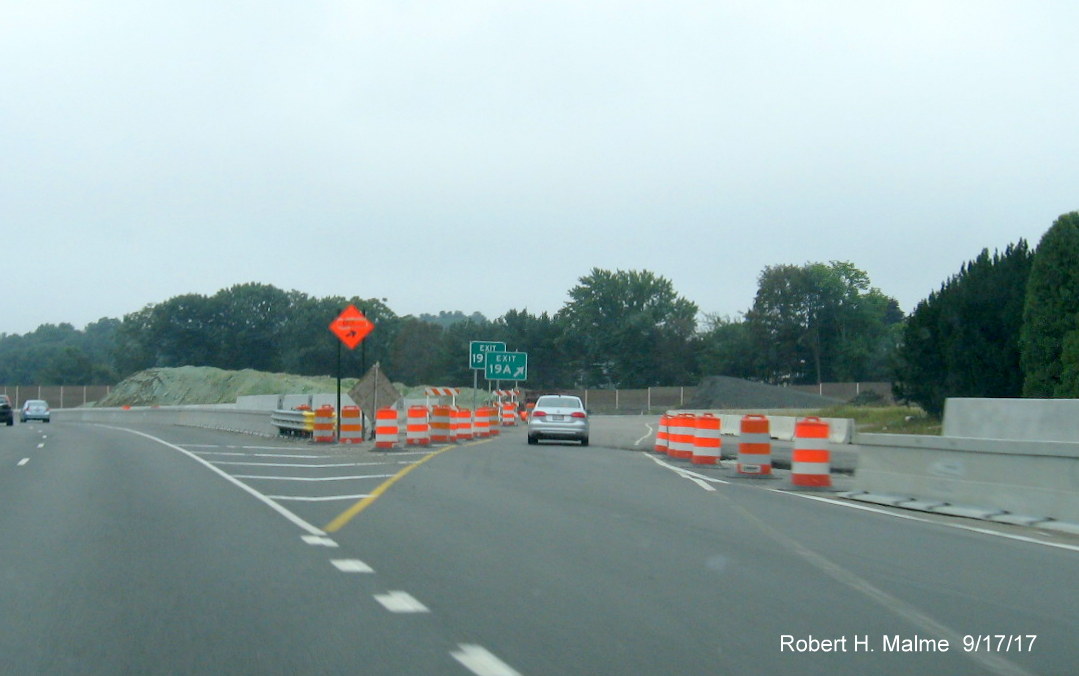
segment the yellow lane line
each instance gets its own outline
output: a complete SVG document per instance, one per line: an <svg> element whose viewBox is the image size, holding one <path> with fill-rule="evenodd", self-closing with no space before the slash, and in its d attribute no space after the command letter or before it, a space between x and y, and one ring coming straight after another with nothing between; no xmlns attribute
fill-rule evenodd
<svg viewBox="0 0 1079 676"><path fill-rule="evenodd" d="M485 439L458 446L448 446L437 451L431 453L415 463L407 466L399 472L385 481L367 496L356 503L335 518L322 529L328 533L337 532L374 502L394 484L416 468L439 455L455 448L461 448L491 441L491 439Z"/></svg>

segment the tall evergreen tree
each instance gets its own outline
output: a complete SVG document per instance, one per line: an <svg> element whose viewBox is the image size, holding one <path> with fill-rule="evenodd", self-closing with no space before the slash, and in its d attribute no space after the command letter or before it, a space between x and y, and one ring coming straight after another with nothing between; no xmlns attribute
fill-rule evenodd
<svg viewBox="0 0 1079 676"><path fill-rule="evenodd" d="M902 341L897 353L894 390L897 398L918 404L930 414L938 417L942 414L945 398L953 396L984 397L1020 397L1023 382L1019 356L1019 336L1023 320L1023 309L1032 257L1026 242L1021 240L1001 253L990 254L985 250L915 308L904 327Z"/></svg>
<svg viewBox="0 0 1079 676"><path fill-rule="evenodd" d="M1065 357L1070 364L1077 362L1076 333L1079 329L1079 212L1072 212L1060 216L1042 238L1035 253L1026 292L1021 339L1021 360L1024 377L1023 394L1029 397L1070 397L1079 395L1079 379L1075 368L1064 366Z"/></svg>

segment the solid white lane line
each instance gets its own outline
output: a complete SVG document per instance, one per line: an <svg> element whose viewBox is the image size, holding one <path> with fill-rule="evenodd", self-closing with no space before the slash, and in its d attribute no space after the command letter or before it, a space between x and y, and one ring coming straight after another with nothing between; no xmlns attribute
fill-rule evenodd
<svg viewBox="0 0 1079 676"><path fill-rule="evenodd" d="M645 426L648 431L640 438L634 442L634 446L640 446L641 442L649 438L653 435L654 431L651 425L646 423Z"/></svg>
<svg viewBox="0 0 1079 676"><path fill-rule="evenodd" d="M275 500L291 501L310 502L346 501L347 500L361 500L370 496L366 494L361 494L357 495L342 495L314 497L298 496L266 496L270 499Z"/></svg>
<svg viewBox="0 0 1079 676"><path fill-rule="evenodd" d="M996 531L989 529L957 523L944 522L911 514L894 512L886 509L859 504L854 504L844 500L804 494L788 491L781 491L774 489L768 489L775 492L806 499L829 503L852 509L870 512L907 520L962 530L1039 545L1075 551L1079 551L1079 546L1063 543L1049 542L1026 536Z"/></svg>
<svg viewBox="0 0 1079 676"><path fill-rule="evenodd" d="M310 482L333 481L389 478L395 475L392 474L384 474L380 475L339 476L329 477L294 477L272 476L250 475L233 475L238 479L276 480L279 481L299 481Z"/></svg>
<svg viewBox="0 0 1079 676"><path fill-rule="evenodd" d="M392 591L385 594L380 594L373 596L377 601L385 607L388 611L396 613L425 613L430 612L428 608L405 591Z"/></svg>
<svg viewBox="0 0 1079 676"><path fill-rule="evenodd" d="M300 463L278 463L256 462L226 461L215 461L214 464L220 466L228 465L233 466L283 467L316 468L352 467L375 466L384 466L391 463L381 462L359 463L310 464Z"/></svg>
<svg viewBox="0 0 1079 676"><path fill-rule="evenodd" d="M690 480L706 490L715 492L715 488L709 483L730 484L727 481L692 472L686 469L665 462L651 455L645 455L661 466L666 468L672 471L679 476Z"/></svg>
<svg viewBox="0 0 1079 676"><path fill-rule="evenodd" d="M507 665L498 658L481 646L473 644L459 644L459 650L451 653L451 656L477 676L521 676L518 672Z"/></svg>
<svg viewBox="0 0 1079 676"><path fill-rule="evenodd" d="M20 467L25 465L29 462L30 458L24 458L18 462L18 466L20 466Z"/></svg>
<svg viewBox="0 0 1079 676"><path fill-rule="evenodd" d="M246 457L262 457L284 459L324 459L333 456L313 455L273 454L257 453L249 453L230 451L190 451L196 455L216 455Z"/></svg>
<svg viewBox="0 0 1079 676"><path fill-rule="evenodd" d="M362 561L357 559L335 559L330 562L342 572L351 573L373 573L374 571L371 567Z"/></svg>
<svg viewBox="0 0 1079 676"><path fill-rule="evenodd" d="M324 531L310 524L298 516L274 501L269 499L261 493L233 477L196 454L181 447L146 433L133 429L107 425L98 425L104 428L117 430L143 437L184 454L203 465L226 480L240 488L268 506L294 524L309 533L318 536L325 536Z"/></svg>

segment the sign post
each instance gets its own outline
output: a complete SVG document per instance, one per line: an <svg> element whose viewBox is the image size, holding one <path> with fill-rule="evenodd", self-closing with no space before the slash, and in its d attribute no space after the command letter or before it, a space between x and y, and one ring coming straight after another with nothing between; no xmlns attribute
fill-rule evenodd
<svg viewBox="0 0 1079 676"><path fill-rule="evenodd" d="M339 339L337 358L337 374L336 439L340 439L342 359L341 344L345 345L351 350L361 343L368 334L375 328L373 323L369 320L355 306L350 304L330 323L329 328Z"/></svg>

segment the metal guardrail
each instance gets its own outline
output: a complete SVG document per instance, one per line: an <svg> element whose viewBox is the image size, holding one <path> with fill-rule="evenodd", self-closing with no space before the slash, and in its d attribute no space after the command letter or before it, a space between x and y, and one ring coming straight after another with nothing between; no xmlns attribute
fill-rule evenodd
<svg viewBox="0 0 1079 676"><path fill-rule="evenodd" d="M315 412L308 410L275 410L271 415L271 422L278 430L281 435L310 437L313 433L314 428Z"/></svg>

